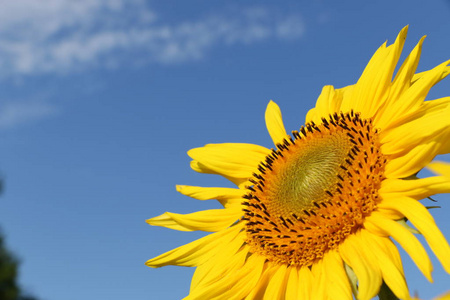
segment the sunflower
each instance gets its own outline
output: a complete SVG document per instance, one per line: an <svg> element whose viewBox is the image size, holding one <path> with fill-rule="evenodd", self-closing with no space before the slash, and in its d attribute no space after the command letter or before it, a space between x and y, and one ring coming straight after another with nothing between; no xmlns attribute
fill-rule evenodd
<svg viewBox="0 0 450 300"><path fill-rule="evenodd" d="M235 184L237 188L184 186L176 186L180 193L201 200L217 199L224 208L208 210L183 215L169 212L148 220L149 224L184 231L200 230L213 233L145 262L151 268L172 265L196 267L187 299L352 299L352 293L359 299L369 299L376 296L382 286L386 286L399 298L410 299L401 260L395 241L406 251L426 278L432 282L432 265L426 251L414 234L420 232L446 271L450 273L450 247L425 206L418 201L438 193L450 193L450 181L444 175L420 179L415 175L437 155L450 152L450 97L424 101L428 91L450 72L447 61L428 71L416 73L423 42L422 38L393 76L408 32L406 26L391 46L383 44L375 53L356 84L339 89L328 86L324 87L314 108L308 112L304 126L288 135L284 127L279 106L270 100L265 115L267 129L275 145L274 150L251 144L234 143L210 144L189 151L192 169L200 173L219 174ZM404 221L409 220L415 229Z"/></svg>

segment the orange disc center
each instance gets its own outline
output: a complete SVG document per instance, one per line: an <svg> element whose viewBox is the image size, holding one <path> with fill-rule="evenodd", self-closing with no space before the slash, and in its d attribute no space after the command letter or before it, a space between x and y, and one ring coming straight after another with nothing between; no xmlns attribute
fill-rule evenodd
<svg viewBox="0 0 450 300"><path fill-rule="evenodd" d="M318 125L311 123L301 128L300 132L293 132L294 139L285 140L260 164L258 173L250 180L253 184L245 197L245 206L243 219L246 223L247 241L252 251L263 255L272 261L293 265L310 265L323 256L325 252L336 247L347 236L360 228L364 220L375 208L379 200L378 193L383 177L386 160L381 153L377 130L372 127L371 120L365 120L352 113L346 114L335 114Z"/></svg>

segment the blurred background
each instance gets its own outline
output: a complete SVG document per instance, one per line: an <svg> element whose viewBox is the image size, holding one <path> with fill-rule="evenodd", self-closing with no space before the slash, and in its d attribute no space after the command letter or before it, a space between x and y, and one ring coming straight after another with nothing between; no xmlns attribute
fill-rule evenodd
<svg viewBox="0 0 450 300"><path fill-rule="evenodd" d="M306 112L313 107L323 85L345 86L356 82L373 52L387 39L391 44L402 27L411 25L402 59L423 35L427 35L418 71L424 71L450 58L450 2L441 0L359 1L241 1L41 0L0 0L0 175L3 186L0 198L0 226L5 245L18 260L18 284L26 295L48 300L107 299L179 299L187 295L193 269L178 267L151 269L143 265L147 259L200 237L201 233L178 232L149 226L144 220L167 211L186 213L219 206L212 202L202 202L177 194L175 184L207 186L232 186L217 176L197 174L189 168L188 150L208 143L245 142L273 147L265 128L264 111L270 98L280 105L288 131L298 129L304 122ZM435 267L433 284L428 283L408 257L402 256L411 292L427 300L448 290L449 277L429 250ZM435 196L442 208L431 211L445 236L450 239L450 196ZM431 90L428 100L450 95L450 79L446 79Z"/></svg>

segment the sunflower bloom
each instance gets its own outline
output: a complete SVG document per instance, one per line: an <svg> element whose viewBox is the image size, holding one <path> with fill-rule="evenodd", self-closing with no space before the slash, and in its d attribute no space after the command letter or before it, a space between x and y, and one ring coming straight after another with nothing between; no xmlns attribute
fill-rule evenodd
<svg viewBox="0 0 450 300"><path fill-rule="evenodd" d="M149 267L172 265L196 267L187 299L352 299L352 292L359 299L370 299L377 295L384 282L398 298L410 298L399 253L394 240L406 251L426 278L432 282L432 265L426 251L413 232L420 232L446 271L450 273L450 247L428 211L419 201L434 194L450 192L450 180L445 175L419 179L414 175L439 155L450 152L450 97L424 101L428 91L450 72L449 60L426 72L416 73L422 46L422 38L393 76L406 38L407 28L403 28L393 45L383 44L374 54L357 83L340 89L325 85L314 108L308 112L304 126L288 135L284 127L279 107L270 100L265 114L266 126L275 146L271 149L251 144L210 144L189 151L192 169L200 173L219 174L235 184L236 188L177 186L179 193L201 200L217 199L224 208L208 210L183 215L169 212L148 220L149 224L184 231L200 230L213 233L147 261ZM407 218L417 230L413 229L403 221Z"/></svg>

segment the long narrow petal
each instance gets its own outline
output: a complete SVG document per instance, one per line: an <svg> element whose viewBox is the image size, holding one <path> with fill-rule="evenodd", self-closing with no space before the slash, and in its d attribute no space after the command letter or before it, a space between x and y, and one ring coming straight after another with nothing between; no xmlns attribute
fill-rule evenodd
<svg viewBox="0 0 450 300"><path fill-rule="evenodd" d="M429 91L436 83L440 81L447 68L450 61L445 61L431 70L426 74L418 80L409 88L403 92L396 102L392 109L399 109L401 113L418 107L425 99ZM400 104L405 105L401 110ZM391 117L395 118L395 115Z"/></svg>
<svg viewBox="0 0 450 300"><path fill-rule="evenodd" d="M399 33L396 40L391 46L387 47L383 45L378 49L369 62L359 80L358 81L352 94L352 98L347 101L344 99L342 105L342 109L344 112L349 111L352 109L361 113L364 118L369 118L373 116L386 99L388 95L391 83L392 76L403 48L407 33L407 25Z"/></svg>
<svg viewBox="0 0 450 300"><path fill-rule="evenodd" d="M235 178L240 178L245 179L252 176L260 162L263 161L270 152L267 148L261 146L250 144L225 143L223 144L209 144L199 148L195 148L188 151L188 155L193 159L207 168L219 174Z"/></svg>
<svg viewBox="0 0 450 300"><path fill-rule="evenodd" d="M251 292L245 299L248 300L253 299L251 300L256 300L263 299L265 293L268 285L275 273L279 268L279 266L274 264L268 263L266 263L262 274L260 277L258 282L254 288Z"/></svg>
<svg viewBox="0 0 450 300"><path fill-rule="evenodd" d="M199 173L212 174L219 175L229 180L233 183L239 187L244 187L249 184L248 183L248 178L246 177L233 177L214 170L207 166L195 160L194 160L190 162L190 167L195 171Z"/></svg>
<svg viewBox="0 0 450 300"><path fill-rule="evenodd" d="M216 257L212 257L208 262L197 267L193 276L189 295L187 298L197 299L201 296L208 294L208 299L213 298L219 295L210 287L214 286L216 287L222 285L229 280L231 280L230 273L234 276L236 276L236 272L245 267L246 261L246 256L249 254L245 251L240 251L226 257L227 263L226 265L215 266L214 264ZM224 254L218 255L223 261Z"/></svg>
<svg viewBox="0 0 450 300"><path fill-rule="evenodd" d="M397 257L398 253L395 247L391 247L393 243L387 238L380 237L362 229L361 233L361 237L364 243L371 246L366 248L367 251L371 251L376 259L375 260L378 264L382 274L383 279L398 298L403 299L409 299L410 297L407 285L403 273L401 262L399 264L399 257ZM394 254L390 252L394 250ZM394 255L396 251L397 255Z"/></svg>
<svg viewBox="0 0 450 300"><path fill-rule="evenodd" d="M413 100L417 100L417 98L411 99L403 99L403 102L398 101L402 95L411 87L411 81L415 71L419 62L423 42L425 37L422 38L407 58L397 73L390 90L389 96L382 111L375 117L376 124L381 128L384 129L392 122L398 119L402 115L414 108L417 108L420 102Z"/></svg>
<svg viewBox="0 0 450 300"><path fill-rule="evenodd" d="M312 273L308 267L302 267L298 269L298 276L299 280L298 295L299 293L298 299L313 299L312 296L312 288L314 280Z"/></svg>
<svg viewBox="0 0 450 300"><path fill-rule="evenodd" d="M440 112L450 105L450 97L445 97L432 100L428 100L421 103L419 107L406 111L400 115L393 119L391 118L387 121L383 123L382 121L374 121L374 123L378 128L382 128L382 134L385 134L389 132L389 130L393 129L416 120L420 120L423 116L432 115L434 119L436 115L437 117ZM384 120L385 111L381 113L377 114L376 118L381 115Z"/></svg>
<svg viewBox="0 0 450 300"><path fill-rule="evenodd" d="M427 143L436 140L436 136L446 133L450 130L446 128L450 125L450 122L448 116L450 113L450 107L446 105L446 107L438 111L429 112L421 117L388 130L386 130L380 133L383 153L390 155L393 155L398 153L403 155L403 152L407 151L419 144Z"/></svg>
<svg viewBox="0 0 450 300"><path fill-rule="evenodd" d="M242 189L229 188L209 187L204 187L181 185L177 185L176 188L178 192L184 195L200 200L209 200L214 199L219 201L224 207L239 206L242 201L242 197L246 192L246 190Z"/></svg>
<svg viewBox="0 0 450 300"><path fill-rule="evenodd" d="M258 256L253 254L247 261L244 267L240 273L242 274L231 274L231 277L236 278L237 276L238 280L233 286L233 287L223 294L220 299L234 299L238 300L242 299L252 291L255 287L260 279L265 263L265 257Z"/></svg>
<svg viewBox="0 0 450 300"><path fill-rule="evenodd" d="M264 264L265 258L253 254L245 263L242 268L225 276L220 280L208 285L203 286L202 288L195 291L195 293L191 293L185 300L203 299L242 299L255 288L255 286L260 279Z"/></svg>
<svg viewBox="0 0 450 300"><path fill-rule="evenodd" d="M353 235L346 238L346 239L339 247L339 252L345 263L353 269L358 279L359 284L358 291L358 299L366 299L368 300L374 297L378 292L381 285L381 271L368 247L371 245L366 245L361 242L361 233L358 232Z"/></svg>
<svg viewBox="0 0 450 300"><path fill-rule="evenodd" d="M283 123L281 111L279 107L276 103L271 100L268 105L266 109L265 115L265 119L268 132L272 139L274 144L282 143L284 139L288 137Z"/></svg>
<svg viewBox="0 0 450 300"><path fill-rule="evenodd" d="M445 162L439 162L435 161L437 162L433 162L428 165L427 164L427 168L434 172L434 173L443 175L444 176L449 180L450 178L450 164Z"/></svg>
<svg viewBox="0 0 450 300"><path fill-rule="evenodd" d="M312 282L311 299L327 299L327 292L326 290L327 286L327 278L326 273L323 272L324 266L324 260L322 259L317 261L311 266L311 271L313 280Z"/></svg>
<svg viewBox="0 0 450 300"><path fill-rule="evenodd" d="M416 71L420 58L422 50L422 46L426 36L423 36L405 60L401 67L399 69L393 81L389 96L389 104L395 103L395 100L399 98L403 93L406 90L411 86L411 82L414 75Z"/></svg>
<svg viewBox="0 0 450 300"><path fill-rule="evenodd" d="M426 71L414 74L414 75L412 79L412 83L414 83L422 78L422 77L427 76L428 76L429 73L433 72L433 70L430 70ZM448 67L447 67L441 75L441 76L438 81L438 82L443 79L450 74L450 66Z"/></svg>
<svg viewBox="0 0 450 300"><path fill-rule="evenodd" d="M400 197L393 199L385 199L380 205L380 207L395 209L405 215L408 219L421 233L424 236L430 247L437 257L447 272L450 273L450 247L447 241L435 223L433 218L427 209L419 202L413 199L405 197Z"/></svg>
<svg viewBox="0 0 450 300"><path fill-rule="evenodd" d="M383 216L382 214L375 212L365 219L365 228L371 232L383 236L392 236L392 238L398 242L409 255L419 269L430 282L433 282L431 274L433 268L428 255L422 245L413 234L404 227L396 222Z"/></svg>
<svg viewBox="0 0 450 300"><path fill-rule="evenodd" d="M289 277L289 273L290 269L288 269L286 265L282 264L284 265L280 265L269 282L266 290L264 294L264 299L271 299L275 300L279 299L280 300L285 299L286 289L287 285L287 281Z"/></svg>
<svg viewBox="0 0 450 300"><path fill-rule="evenodd" d="M227 209L214 209L196 212L188 214L180 214L168 212L156 217L146 220L147 223L154 226L160 226L176 230L187 231L197 231L195 230L214 232L222 230L230 226L238 220L242 215L242 210L238 207Z"/></svg>
<svg viewBox="0 0 450 300"><path fill-rule="evenodd" d="M441 176L435 176L421 179L407 180L395 178L387 179L382 182L382 186L379 192L385 197L390 197L405 196L413 198L417 200L423 199L430 196L441 193L450 193L450 181L448 178Z"/></svg>
<svg viewBox="0 0 450 300"><path fill-rule="evenodd" d="M299 284L300 286L299 279L299 272L297 268L292 266L291 265L287 284L286 291L286 300L297 300L302 298L299 298Z"/></svg>
<svg viewBox="0 0 450 300"><path fill-rule="evenodd" d="M324 255L323 262L323 268L322 272L324 273L326 277L328 299L352 299L352 293L350 283L344 268L344 264L342 259L339 254L335 251L330 251Z"/></svg>
<svg viewBox="0 0 450 300"><path fill-rule="evenodd" d="M298 299L315 299L313 298L312 297L312 291L311 286L313 285L314 279L311 270L307 267L302 267L297 269L298 275L298 284L299 282L298 291Z"/></svg>
<svg viewBox="0 0 450 300"><path fill-rule="evenodd" d="M416 131L416 135L412 136L406 131L397 131L396 136L398 137L398 141L391 140L389 143L383 144L381 148L383 152L389 156L389 160L386 166L385 175L389 178L404 178L416 173L423 168L437 155L450 152L450 118L447 117L450 115L450 106L448 106L438 114L424 116L420 122L411 122L408 130ZM405 136L410 137L410 141L404 140Z"/></svg>
<svg viewBox="0 0 450 300"><path fill-rule="evenodd" d="M199 265L221 250L220 249L238 235L242 229L242 225L237 225L222 231L208 235L202 238L182 246L169 251L147 261L145 265L155 268L170 265L187 266L191 267Z"/></svg>
<svg viewBox="0 0 450 300"><path fill-rule="evenodd" d="M196 268L191 283L191 292L193 292L199 287L203 285L208 285L221 279L222 277L231 272L233 273L244 265L247 259L249 252L249 248L244 246L245 235L237 235L227 246L222 248L219 255L216 255L211 257Z"/></svg>
<svg viewBox="0 0 450 300"><path fill-rule="evenodd" d="M423 168L436 156L440 149L439 148L443 145L438 141L434 141L429 143L420 145L415 147L410 151L406 154L393 159L386 164L385 171L385 176L388 178L405 178L417 173Z"/></svg>

